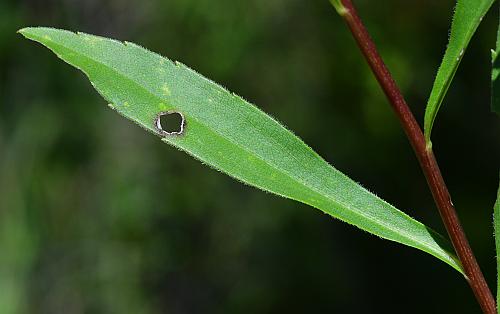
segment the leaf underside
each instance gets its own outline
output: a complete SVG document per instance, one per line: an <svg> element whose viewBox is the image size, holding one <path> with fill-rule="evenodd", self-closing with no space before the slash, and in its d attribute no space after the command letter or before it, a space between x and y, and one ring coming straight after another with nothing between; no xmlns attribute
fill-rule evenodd
<svg viewBox="0 0 500 314"><path fill-rule="evenodd" d="M430 143L431 133L434 122L441 105L461 61L465 51L471 39L485 15L495 0L458 0L455 9L449 41L444 57L440 66L427 104L424 121L424 131L427 143Z"/></svg>
<svg viewBox="0 0 500 314"><path fill-rule="evenodd" d="M449 248L449 243L438 234L371 193L330 165L285 127L253 105L183 65L169 60L132 43L122 42L86 34L48 28L27 28L19 31L26 37L41 43L53 51L62 59L85 73L97 91L109 102L114 110L149 131L162 137L162 141L184 151L208 165L250 185L272 193L310 205L332 216L382 238L401 243L429 253L463 273L461 266ZM182 135L166 135L157 129L155 119L160 112L174 111L182 114L185 120L185 128Z"/></svg>

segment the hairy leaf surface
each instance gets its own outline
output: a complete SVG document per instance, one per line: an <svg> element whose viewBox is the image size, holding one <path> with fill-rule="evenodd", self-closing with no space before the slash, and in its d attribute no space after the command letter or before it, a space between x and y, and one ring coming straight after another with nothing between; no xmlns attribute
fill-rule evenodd
<svg viewBox="0 0 500 314"><path fill-rule="evenodd" d="M25 37L41 43L56 53L60 58L84 72L97 90L117 112L151 132L162 137L163 141L191 155L205 163L243 182L269 192L307 204L341 220L380 237L414 247L429 253L462 272L460 264L448 249L448 244L441 236L371 193L330 165L285 127L253 105L185 66L171 61L132 43L122 42L86 34L46 28L28 28L20 31ZM181 114L186 121L180 135L165 134L157 128L157 115L163 112L176 112Z"/></svg>
<svg viewBox="0 0 500 314"><path fill-rule="evenodd" d="M427 143L430 143L432 129L435 119L455 74L466 49L471 39L483 18L495 0L458 0L456 6L452 24L448 47L447 48L443 59L438 71L426 108L424 126L425 135Z"/></svg>

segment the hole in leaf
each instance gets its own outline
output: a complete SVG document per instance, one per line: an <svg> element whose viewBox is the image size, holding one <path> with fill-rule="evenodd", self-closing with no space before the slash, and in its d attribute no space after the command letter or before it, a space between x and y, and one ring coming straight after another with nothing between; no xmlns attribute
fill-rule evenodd
<svg viewBox="0 0 500 314"><path fill-rule="evenodd" d="M158 114L156 118L155 125L158 131L163 135L182 135L184 131L185 125L185 119L182 113L174 111L169 111L167 112L162 112Z"/></svg>

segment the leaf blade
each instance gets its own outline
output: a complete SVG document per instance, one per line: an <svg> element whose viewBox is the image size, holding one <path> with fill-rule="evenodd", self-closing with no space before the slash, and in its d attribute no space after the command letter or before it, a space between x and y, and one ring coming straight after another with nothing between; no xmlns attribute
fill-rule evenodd
<svg viewBox="0 0 500 314"><path fill-rule="evenodd" d="M159 135L155 127L155 118L159 112L174 110L182 113L186 120L186 129L184 135L162 137L163 141L191 155L214 168L250 185L272 193L310 205L334 217L380 237L420 249L438 258L463 273L460 264L452 253L446 248L447 242L436 233L371 193L330 165L302 141L279 123L254 106L180 63L175 63L132 43L123 43L101 37L47 28L28 28L20 31L25 37L41 43L56 53L60 58L84 72L98 92L121 114L153 133Z"/></svg>
<svg viewBox="0 0 500 314"><path fill-rule="evenodd" d="M493 4L494 0L458 0L456 6L451 28L450 40L433 85L426 108L424 120L424 131L427 144L430 145L433 125L444 98L449 88L467 47L471 39L483 18Z"/></svg>

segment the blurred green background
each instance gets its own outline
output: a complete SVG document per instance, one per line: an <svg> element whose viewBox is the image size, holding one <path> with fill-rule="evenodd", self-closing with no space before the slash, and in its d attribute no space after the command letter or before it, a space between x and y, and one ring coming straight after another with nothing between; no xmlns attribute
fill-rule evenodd
<svg viewBox="0 0 500 314"><path fill-rule="evenodd" d="M51 52L23 39L14 31L25 26L52 26L131 41L186 64L251 101L287 125L333 165L401 209L443 233L443 227L409 144L346 28L327 0L162 0L140 1L114 0L0 0L0 313L473 313L480 311L465 280L448 266L421 252L382 240L333 219L312 208L249 188L177 151L110 110L81 73L58 60ZM495 9L485 19L465 56L439 116L434 133L434 147L463 224L492 288L495 284L495 256L492 225L492 208L498 183L500 120L489 111L490 49L494 47L498 17ZM359 10L395 77L420 121L446 42L454 1L391 0L379 1L358 0Z"/></svg>

